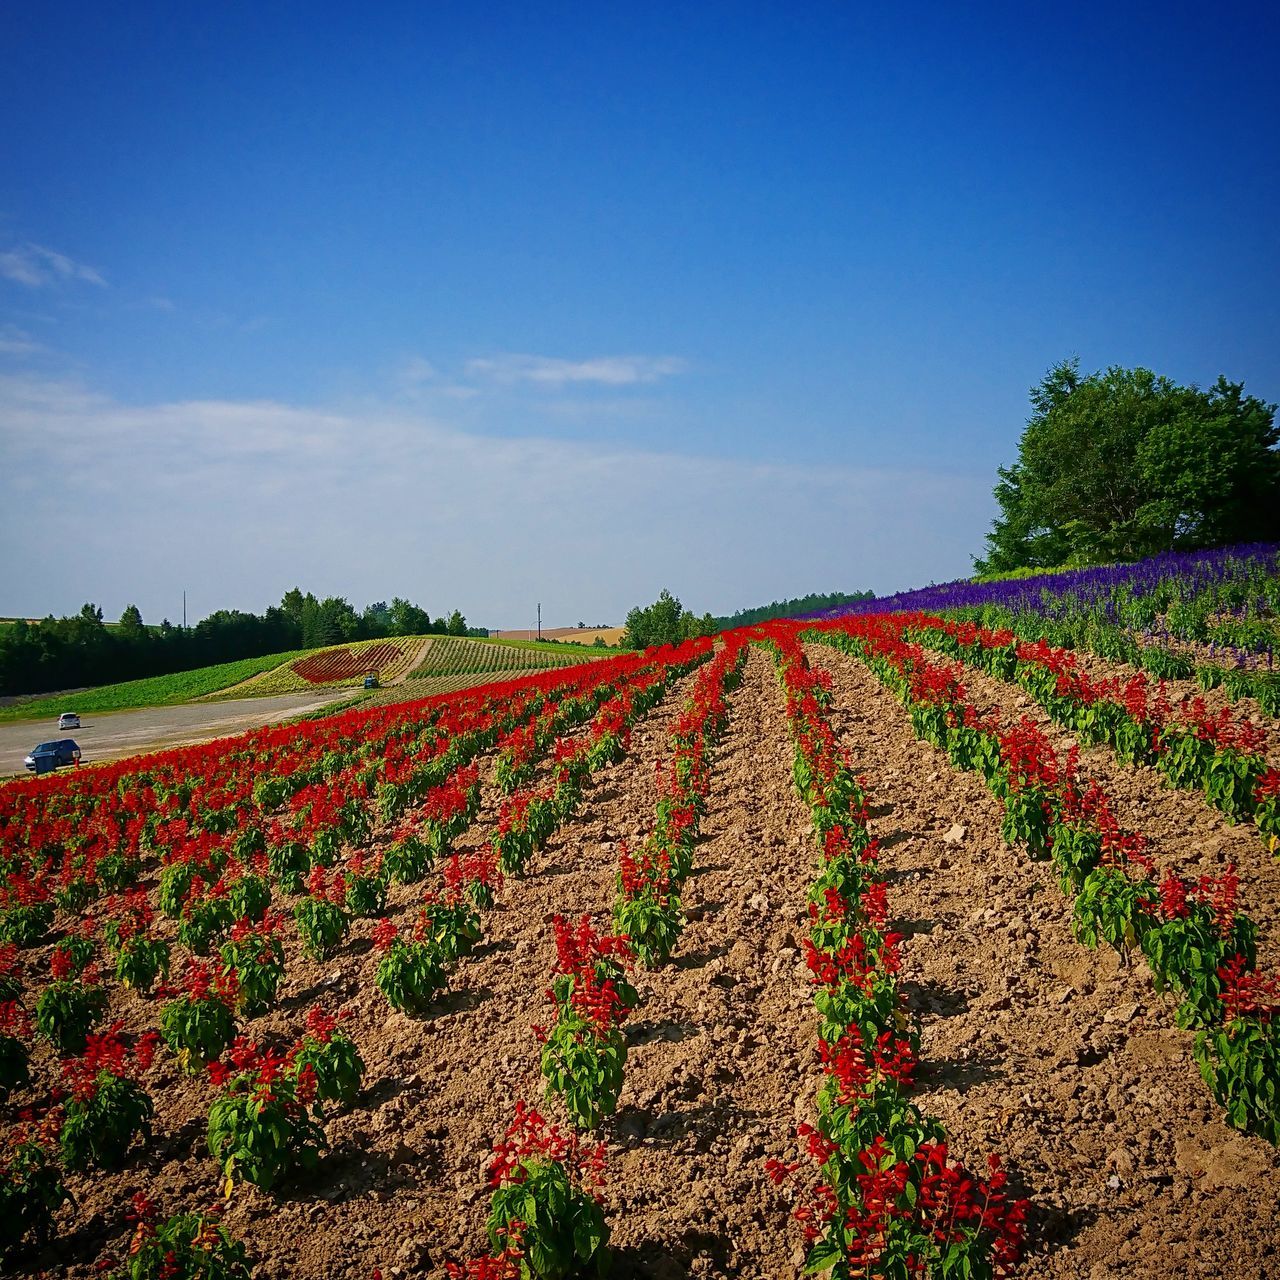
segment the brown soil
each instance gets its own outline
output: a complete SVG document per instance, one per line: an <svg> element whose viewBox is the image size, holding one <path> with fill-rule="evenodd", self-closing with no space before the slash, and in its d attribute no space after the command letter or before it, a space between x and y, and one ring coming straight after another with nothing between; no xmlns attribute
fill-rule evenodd
<svg viewBox="0 0 1280 1280"><path fill-rule="evenodd" d="M1170 699L1175 705L1185 697L1201 697L1210 712L1217 712L1227 708L1236 719L1249 718L1266 733L1266 743L1263 751L1271 765L1280 765L1280 720L1264 712L1254 698L1246 697L1233 700L1223 687L1203 691L1194 679L1181 680L1168 680L1164 682ZM1083 649L1072 650L1080 668L1095 679L1114 677L1125 681L1140 673L1134 665L1103 659ZM1154 685L1157 681L1148 673L1143 673Z"/></svg>
<svg viewBox="0 0 1280 1280"><path fill-rule="evenodd" d="M973 1167L999 1151L1030 1202L1030 1253L1019 1274L1056 1280L1165 1279L1169 1274L1251 1280L1274 1273L1280 1233L1273 1209L1280 1190L1280 1158L1265 1142L1238 1134L1225 1125L1190 1056L1191 1034L1175 1028L1171 1002L1154 994L1144 965L1122 968L1113 952L1090 952L1071 937L1069 907L1049 867L1006 847L999 833L1000 810L977 775L957 772L942 752L915 739L906 712L860 664L823 646L810 646L811 660L833 672L836 694L832 720L857 769L865 771L894 909L908 932L904 971L911 1002L925 1021L921 1104L944 1120L955 1151Z"/></svg>
<svg viewBox="0 0 1280 1280"><path fill-rule="evenodd" d="M1109 746L1081 746L1082 771L1096 778L1112 801L1122 826L1144 833L1151 842L1150 851L1159 867L1168 867L1184 877L1220 874L1228 862L1235 863L1240 881L1239 908L1258 924L1258 967L1269 970L1280 966L1280 866L1268 852L1258 829L1251 823L1234 824L1208 803L1201 791L1176 789L1165 785L1163 774L1154 766L1128 766L1120 764ZM1016 685L1000 682L967 666L962 679L972 701L980 707L999 705L1008 721L1025 715L1039 725L1060 752L1079 740L1053 722L1034 700Z"/></svg>
<svg viewBox="0 0 1280 1280"><path fill-rule="evenodd" d="M1280 1163L1271 1147L1228 1130L1199 1078L1167 1002L1153 995L1145 970L1081 948L1070 936L1068 907L1049 872L1002 845L997 808L978 779L954 772L942 754L914 741L905 712L859 664L816 646L813 659L836 674L835 727L859 770L866 773L894 911L907 922L906 973L911 1001L924 1018L927 1069L921 1101L945 1120L957 1153L975 1166L999 1150L1032 1203L1030 1277L1162 1277L1172 1267L1192 1276L1259 1277L1280 1240L1273 1209L1280 1186ZM695 868L683 894L689 921L673 963L637 978L642 1000L628 1028L629 1058L618 1114L603 1125L611 1174L606 1196L618 1277L796 1277L803 1251L786 1202L763 1174L766 1157L793 1157L795 1122L811 1118L819 1073L812 1048L816 1019L800 953L805 895L816 860L807 817L790 784L791 745L770 660L753 650L715 763ZM486 943L458 968L431 1016L419 1021L391 1011L375 986L370 921L358 921L339 955L317 965L301 956L291 924L285 931L288 967L279 1008L248 1027L254 1038L290 1042L312 1003L346 1007L367 1067L365 1095L326 1126L331 1148L317 1173L271 1194L238 1186L224 1220L258 1260L258 1279L441 1275L441 1263L483 1251L489 1155L517 1100L542 1098L533 1023L547 1018L546 984L554 962L551 916L587 912L607 930L620 841L639 842L653 824L656 764L669 756L669 729L696 677L686 677L634 731L630 756L587 782L581 809L485 916ZM164 1052L149 1083L158 1105L154 1137L120 1173L70 1179L78 1204L61 1210L62 1236L22 1271L88 1280L102 1251L125 1244L127 1198L143 1189L169 1214L217 1200L218 1174L204 1144L209 1085L180 1077ZM112 990L112 1012L132 1030L155 1024L159 1010L133 993ZM457 845L477 848L491 835L500 797L486 780L479 819ZM388 915L405 920L421 889L398 888ZM36 1052L44 1079L57 1070L43 1047ZM966 828L958 844L942 838L955 822Z"/></svg>

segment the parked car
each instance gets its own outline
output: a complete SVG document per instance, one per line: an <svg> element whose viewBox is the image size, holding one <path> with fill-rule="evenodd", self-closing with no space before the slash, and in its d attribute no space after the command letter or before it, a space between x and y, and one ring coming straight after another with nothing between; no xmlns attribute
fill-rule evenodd
<svg viewBox="0 0 1280 1280"><path fill-rule="evenodd" d="M364 676L363 687L366 689L375 689L380 687L378 676L374 674Z"/></svg>
<svg viewBox="0 0 1280 1280"><path fill-rule="evenodd" d="M67 712L60 715L58 723L59 730L76 729L81 728L80 717L75 713Z"/></svg>
<svg viewBox="0 0 1280 1280"><path fill-rule="evenodd" d="M26 768L39 774L51 771L61 766L78 764L81 758L81 751L77 743L71 739L62 739L38 744L24 760Z"/></svg>

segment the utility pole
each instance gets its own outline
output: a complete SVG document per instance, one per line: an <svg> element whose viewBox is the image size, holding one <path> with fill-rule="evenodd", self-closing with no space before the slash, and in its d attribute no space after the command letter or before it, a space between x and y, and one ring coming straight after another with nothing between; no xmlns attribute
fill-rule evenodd
<svg viewBox="0 0 1280 1280"><path fill-rule="evenodd" d="M539 601L537 608L537 637L539 641L542 639L541 632L541 606Z"/></svg>
<svg viewBox="0 0 1280 1280"><path fill-rule="evenodd" d="M183 628L185 632L187 625L186 596L186 592L184 588L183 593Z"/></svg>

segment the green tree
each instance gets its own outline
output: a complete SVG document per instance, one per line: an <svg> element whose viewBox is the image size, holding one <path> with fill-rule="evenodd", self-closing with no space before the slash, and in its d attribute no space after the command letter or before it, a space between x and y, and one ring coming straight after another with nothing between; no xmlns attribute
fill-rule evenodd
<svg viewBox="0 0 1280 1280"><path fill-rule="evenodd" d="M454 636L466 636L467 632L466 620L459 610L455 609L449 617L446 626L447 634Z"/></svg>
<svg viewBox="0 0 1280 1280"><path fill-rule="evenodd" d="M1153 496L1139 509L1139 523L1156 538L1173 546L1208 546L1274 539L1280 526L1280 431L1274 421L1275 407L1243 394L1243 386L1223 378L1187 412L1155 428L1139 447L1139 464Z"/></svg>
<svg viewBox="0 0 1280 1280"><path fill-rule="evenodd" d="M130 638L135 638L141 635L144 630L142 615L136 605L128 604L122 614L119 621L119 626L122 633Z"/></svg>
<svg viewBox="0 0 1280 1280"><path fill-rule="evenodd" d="M1275 408L1243 394L1243 386L1221 379L1210 391L1181 386L1148 370L1112 368L1082 378L1076 359L1057 364L1031 392L1032 412L1020 441L1017 462L999 469L995 496L1001 511L987 540L987 555L974 561L980 573L1132 559L1170 549L1190 549L1238 541L1272 539L1280 532L1280 455L1276 450Z"/></svg>
<svg viewBox="0 0 1280 1280"><path fill-rule="evenodd" d="M315 600L309 593L306 598L297 586L286 592L282 598L280 607L283 613L288 617L301 629L303 623L303 615L305 602L308 598Z"/></svg>
<svg viewBox="0 0 1280 1280"><path fill-rule="evenodd" d="M662 644L675 644L699 634L712 634L715 630L714 621L709 614L699 619L683 608L680 601L664 588L655 602L646 608L637 606L628 612L625 622L625 632L621 642L624 648L645 648Z"/></svg>
<svg viewBox="0 0 1280 1280"><path fill-rule="evenodd" d="M395 635L421 635L429 633L431 628L431 619L427 611L405 599L396 596L391 602L389 609L390 613L391 633Z"/></svg>

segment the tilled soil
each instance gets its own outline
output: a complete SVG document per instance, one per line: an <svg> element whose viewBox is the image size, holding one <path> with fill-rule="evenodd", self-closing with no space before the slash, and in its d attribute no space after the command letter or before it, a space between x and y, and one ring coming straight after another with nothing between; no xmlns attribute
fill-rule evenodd
<svg viewBox="0 0 1280 1280"><path fill-rule="evenodd" d="M1280 1237L1274 1215L1280 1164L1272 1148L1227 1129L1190 1059L1191 1035L1174 1027L1170 1002L1154 995L1145 969L1081 947L1069 933L1069 907L1047 866L1028 862L999 838L999 811L978 778L954 772L943 754L914 739L906 713L856 661L811 645L812 660L835 675L834 727L868 785L894 912L904 921L907 991L926 1028L921 1103L945 1121L956 1153L977 1169L996 1150L1031 1203L1029 1277L1068 1277L1266 1276ZM601 1128L610 1152L605 1209L613 1229L615 1277L796 1277L804 1253L788 1204L763 1173L767 1157L795 1158L794 1124L814 1118L816 1017L800 951L816 849L790 779L791 745L770 659L753 649L715 760L694 871L684 890L688 923L672 963L637 977L642 1002L628 1025L629 1058L618 1113ZM488 1161L518 1099L542 1099L533 1023L547 1020L553 915L588 913L607 931L620 842L640 843L654 821L655 768L670 756L669 730L696 676L688 677L634 730L630 755L586 783L581 809L484 916L486 943L459 966L430 1017L416 1020L390 1010L375 985L370 921L357 922L340 954L318 965L302 957L291 925L286 928L288 967L280 1007L248 1028L255 1038L291 1042L313 1003L352 1010L347 1027L366 1059L366 1090L354 1108L327 1122L330 1149L318 1172L269 1194L238 1186L223 1219L257 1259L260 1279L441 1275L442 1262L484 1252ZM87 1280L100 1253L127 1240L123 1209L134 1191L145 1190L166 1214L215 1202L220 1179L204 1144L209 1085L180 1077L165 1053L149 1083L157 1102L156 1136L117 1174L70 1179L79 1204L64 1209L62 1237L24 1268ZM478 848L492 833L500 798L488 781L492 755L481 757L482 814L457 847ZM133 993L114 991L112 1010L131 1030L154 1024L158 1011ZM388 915L407 923L421 888L397 888ZM942 837L958 823L965 835L950 844Z"/></svg>
<svg viewBox="0 0 1280 1280"><path fill-rule="evenodd" d="M638 837L655 810L654 765L668 754L670 729L697 675L684 676L633 733L631 755L588 780L580 813L533 862L527 879L507 882L496 908L484 914L485 945L459 964L429 1017L418 1021L390 1009L374 982L378 957L371 944L372 920L356 920L338 953L319 963L304 956L292 919L282 929L287 969L276 1008L242 1028L251 1039L285 1048L296 1039L313 1004L350 1012L345 1028L360 1048L366 1066L364 1094L355 1107L325 1125L331 1148L316 1173L269 1194L240 1183L221 1218L258 1261L258 1277L369 1277L376 1266L386 1275L438 1273L443 1259L479 1247L490 1145L505 1129L515 1097L538 1098L542 1088L530 1023L546 1019L543 995L554 961L551 916L609 907L614 854L603 846L613 814L628 822L622 833ZM145 1191L165 1214L218 1203L220 1177L204 1140L212 1092L206 1079L182 1076L170 1054L162 1050L146 1083L156 1105L153 1139L135 1150L123 1171L68 1177L76 1204L63 1209L59 1238L40 1253L20 1260L21 1273L94 1276L96 1259L128 1242L124 1212L134 1192ZM111 982L108 1020L137 1032L157 1025L159 1006ZM495 756L478 756L483 789L480 817L454 845L462 851L484 844L495 829L500 795L488 781ZM436 874L419 886L392 886L387 916L407 925L423 891L439 882ZM42 1042L33 1051L33 1076L50 1081L58 1074L49 1049ZM544 761L538 780L553 766Z"/></svg>
<svg viewBox="0 0 1280 1280"><path fill-rule="evenodd" d="M1031 862L1002 842L999 808L978 776L954 770L944 753L915 739L906 711L861 664L822 645L809 646L811 661L831 671L836 685L832 722L856 769L865 773L893 910L907 935L904 972L910 1001L923 1018L925 1065L919 1102L945 1122L954 1151L975 1168L994 1150L1007 1162L1014 1185L1031 1200L1029 1254L1019 1274L1056 1280L1166 1277L1171 1274L1251 1280L1276 1273L1280 1228L1273 1211L1280 1188L1280 1161L1273 1147L1226 1127L1189 1054L1193 1034L1176 1029L1171 1001L1156 995L1141 961L1122 969L1114 952L1084 949L1070 934L1070 907L1047 864Z"/></svg>
<svg viewBox="0 0 1280 1280"><path fill-rule="evenodd" d="M1194 679L1165 679L1164 684L1170 701L1176 706L1184 697L1203 698L1206 707L1212 714L1228 708L1236 720L1248 718L1266 734L1263 752L1271 766L1280 765L1280 720L1266 713L1252 697L1244 697L1233 700L1222 687L1203 691ZM1084 649L1071 650L1079 667L1093 679L1115 678L1125 681L1140 673L1136 666L1104 659ZM1148 673L1142 672L1153 685L1158 681Z"/></svg>
<svg viewBox="0 0 1280 1280"><path fill-rule="evenodd" d="M797 1274L799 1234L789 1224L789 1206L765 1177L765 1159L792 1155L795 1120L812 1116L814 1017L799 943L816 852L805 811L791 786L791 748L782 702L770 660L756 648L748 656L742 688L732 697L730 727L716 755L695 869L683 896L689 920L672 966L652 973L641 987L644 1003L629 1037L632 1043L619 1115L611 1127L613 1179L615 1242L621 1250L617 1274L625 1276L780 1276Z"/></svg>
<svg viewBox="0 0 1280 1280"><path fill-rule="evenodd" d="M1171 788L1157 767L1123 765L1106 745L1088 746L1050 719L1038 704L1018 686L993 679L985 673L966 667L962 679L971 700L980 708L999 706L1008 723L1024 715L1041 727L1057 751L1064 754L1069 745L1079 745L1082 772L1097 779L1112 802L1122 827L1144 833L1150 840L1150 852L1158 866L1190 878L1220 875L1228 863L1234 863L1240 880L1239 908L1258 925L1258 965L1268 971L1280 967L1280 865L1270 854L1257 828L1251 823L1234 824L1207 802L1202 791Z"/></svg>

